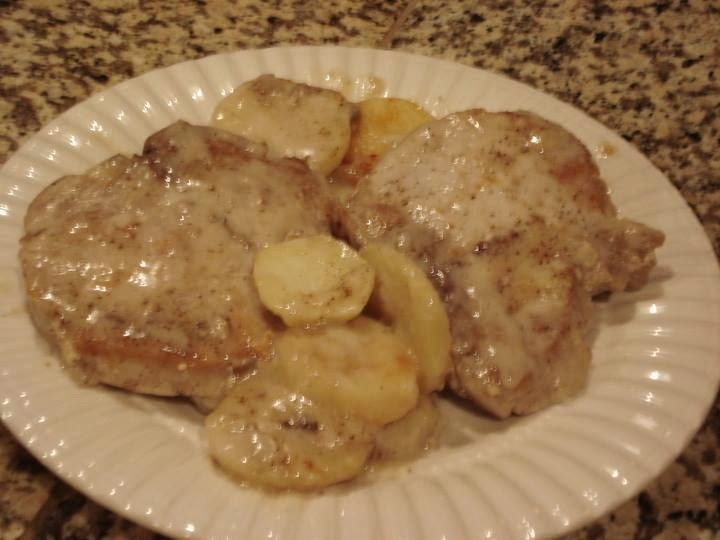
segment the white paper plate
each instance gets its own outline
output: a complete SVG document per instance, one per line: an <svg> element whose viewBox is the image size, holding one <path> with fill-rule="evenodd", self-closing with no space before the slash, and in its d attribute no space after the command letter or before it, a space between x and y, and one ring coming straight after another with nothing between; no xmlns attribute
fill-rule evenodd
<svg viewBox="0 0 720 540"><path fill-rule="evenodd" d="M526 86L486 72L443 61L394 52L326 47L297 47L224 54L155 71L102 92L68 111L31 138L3 167L0 178L0 316L0 404L3 420L26 447L55 473L104 506L170 536L327 539L334 538L527 538L560 534L593 520L636 493L679 454L703 419L715 394L720 371L720 296L717 263L703 231L678 193L649 162L621 138L575 109ZM79 172L116 152L138 152L146 136L180 118L206 124L215 104L241 82L267 72L318 85L344 84L352 96L359 97L373 83L383 83L387 95L412 99L438 114L479 105L491 110L530 109L563 125L596 151L600 168L622 213L666 231L668 243L658 252L659 264L648 285L636 294L617 294L601 310L589 388L580 398L526 418L499 422L479 416L446 401L442 404L445 426L443 447L411 465L318 494L271 496L236 485L213 467L203 448L200 415L189 405L169 400L146 398L106 389L77 387L69 380L35 332L25 312L17 252L26 206L45 184L62 175ZM602 150L615 149L610 157L602 158Z"/></svg>

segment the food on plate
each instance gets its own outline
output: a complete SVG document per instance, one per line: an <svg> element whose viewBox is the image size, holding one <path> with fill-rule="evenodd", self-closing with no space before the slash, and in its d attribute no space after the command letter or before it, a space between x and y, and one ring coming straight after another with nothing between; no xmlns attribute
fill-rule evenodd
<svg viewBox="0 0 720 540"><path fill-rule="evenodd" d="M357 111L352 122L352 134L347 151L340 165L332 172L332 180L337 183L345 183L353 186L364 176L371 171L378 159L405 136L421 125L433 120L432 116L414 102L396 98L371 98L358 102Z"/></svg>
<svg viewBox="0 0 720 540"><path fill-rule="evenodd" d="M373 267L346 244L326 234L294 239L269 245L258 252L255 258L253 277L260 298L265 307L282 319L287 326L294 326L327 323L342 323L354 318L363 310L373 289L375 279Z"/></svg>
<svg viewBox="0 0 720 540"><path fill-rule="evenodd" d="M450 355L451 338L448 318L443 304L437 292L421 268L406 256L389 246L375 243L365 246L360 253L375 269L377 277L377 283L370 300L370 308L399 333L408 343L418 359L419 367L419 382L421 391L427 393L442 389L451 366Z"/></svg>
<svg viewBox="0 0 720 540"><path fill-rule="evenodd" d="M438 416L432 397L419 394L416 361L406 343L389 328L362 315L345 324L290 328L276 338L274 359L260 362L255 371L233 386L219 406L206 419L209 452L218 463L242 480L272 488L307 489L325 486L358 476L373 457L372 462L406 459L415 456L426 447L435 430Z"/></svg>
<svg viewBox="0 0 720 540"><path fill-rule="evenodd" d="M427 448L435 434L440 417L435 402L435 398L431 393L420 396L416 407L400 419L381 428L375 436L373 453L376 461L383 462L405 460L415 457L423 450Z"/></svg>
<svg viewBox="0 0 720 540"><path fill-rule="evenodd" d="M217 105L210 128L177 122L147 138L142 155L112 157L81 175L65 176L44 189L28 208L20 253L31 316L42 334L59 349L63 362L82 380L149 394L188 397L211 412L206 419L209 453L222 467L251 484L280 489L313 489L352 479L374 462L410 459L429 446L440 421L434 394L446 386L497 417L529 413L577 394L586 383L591 356L586 336L593 318L593 295L641 287L655 263L654 251L663 241L662 233L618 216L586 148L565 129L528 112L491 113L477 108L436 119L411 101L373 98L353 105L336 92L264 75L239 87Z"/></svg>
<svg viewBox="0 0 720 540"><path fill-rule="evenodd" d="M453 368L450 379L452 389L498 417L529 413L577 393L584 385L591 353L585 337L592 319L592 296L607 291L619 291L642 286L655 262L654 250L663 243L663 233L618 216L586 147L565 129L529 112L492 113L476 109L452 114L420 127L383 156L371 173L361 180L342 217L343 233L356 248L376 241L393 246L420 264L441 294L451 323Z"/></svg>
<svg viewBox="0 0 720 540"><path fill-rule="evenodd" d="M213 114L212 125L240 135L254 141L267 144L270 157L293 157L306 160L312 170L325 175L337 167L347 151L350 140L353 105L344 99L339 92L296 83L269 75L263 75L240 86L218 104Z"/></svg>
<svg viewBox="0 0 720 540"><path fill-rule="evenodd" d="M221 398L235 377L271 352L273 334L280 325L265 314L250 275L255 255L262 247L296 237L328 233L329 204L320 181L296 160L269 160L255 144L221 130L178 122L148 138L142 156L111 158L83 174L63 177L44 189L28 208L20 253L30 313L41 333L58 348L65 365L87 382L99 382L142 393L191 396L208 403Z"/></svg>
<svg viewBox="0 0 720 540"><path fill-rule="evenodd" d="M291 329L283 333L276 342L276 360L278 369L289 381L312 399L330 405L333 409L377 425L384 425L399 419L416 406L419 394L417 368L417 363L407 344L384 325L366 317L359 317L344 325L330 325L308 330L300 329Z"/></svg>
<svg viewBox="0 0 720 540"><path fill-rule="evenodd" d="M270 371L257 373L237 383L215 411L208 416L205 422L210 453L221 466L243 480L262 486L281 489L309 489L322 487L355 477L362 472L373 448L375 428L330 406L323 404L284 384Z"/></svg>

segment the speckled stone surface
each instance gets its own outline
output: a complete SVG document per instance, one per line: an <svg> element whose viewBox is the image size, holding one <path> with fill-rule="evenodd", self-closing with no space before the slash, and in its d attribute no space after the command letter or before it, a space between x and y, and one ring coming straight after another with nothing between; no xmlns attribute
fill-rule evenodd
<svg viewBox="0 0 720 540"><path fill-rule="evenodd" d="M0 0L0 164L44 123L96 91L152 69L218 52L282 44L335 44L369 46L388 44L395 48L445 58L506 74L578 106L634 143L671 179L702 221L716 249L720 253L720 7L719 1L472 1L414 0L409 3L373 1L169 1L48 1L16 2ZM707 420L681 457L635 498L597 522L568 537L574 539L614 538L663 539L689 538L720 539L720 405L716 402ZM153 534L99 507L54 477L17 444L5 428L0 426L0 538L154 538Z"/></svg>

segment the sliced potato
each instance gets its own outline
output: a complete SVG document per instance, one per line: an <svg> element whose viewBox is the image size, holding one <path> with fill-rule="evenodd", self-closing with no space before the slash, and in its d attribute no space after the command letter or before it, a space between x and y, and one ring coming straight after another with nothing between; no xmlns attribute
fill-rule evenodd
<svg viewBox="0 0 720 540"><path fill-rule="evenodd" d="M378 244L369 244L360 251L360 255L376 269L376 286L370 300L370 306L384 317L408 343L418 359L420 391L424 393L442 389L444 385L446 376L451 366L450 355L451 338L448 318L442 301L437 292L424 273L411 259L389 246Z"/></svg>
<svg viewBox="0 0 720 540"><path fill-rule="evenodd" d="M259 252L254 263L253 276L261 301L268 309L280 317L289 327L322 323L345 322L355 317L361 312L368 300L374 284L374 269L348 245L329 236L319 235L311 237L299 238L271 245Z"/></svg>
<svg viewBox="0 0 720 540"><path fill-rule="evenodd" d="M350 144L342 164L334 171L332 176L337 182L353 184L372 169L376 161L405 136L421 125L433 120L432 116L418 105L410 101L394 98L371 98L357 103L358 110L353 122Z"/></svg>
<svg viewBox="0 0 720 540"><path fill-rule="evenodd" d="M341 94L332 90L314 87L267 75L263 75L240 86L218 104L212 116L211 125L267 145L270 158L291 157L306 160L310 169L324 175L329 174L341 161L347 150L350 140L353 105L345 100Z"/></svg>
<svg viewBox="0 0 720 540"><path fill-rule="evenodd" d="M425 395L420 397L417 407L412 410L406 415L398 420L381 428L376 436L375 443L374 457L381 461L389 461L409 459L416 456L426 449L436 429L439 418L433 395Z"/></svg>
<svg viewBox="0 0 720 540"><path fill-rule="evenodd" d="M378 425L383 425L398 419L415 407L418 397L417 369L416 362L406 344L388 328L376 321L363 317L359 317L345 325L329 326L311 330L292 329L282 334L276 343L276 358L279 368L291 385L296 385L311 398L324 405Z"/></svg>
<svg viewBox="0 0 720 540"><path fill-rule="evenodd" d="M397 98L371 98L358 103L357 127L352 139L350 151L355 154L366 155L382 155L403 137L421 125L434 119L430 114L414 102Z"/></svg>
<svg viewBox="0 0 720 540"><path fill-rule="evenodd" d="M300 393L281 384L266 374L256 374L236 385L216 410L207 417L205 422L211 456L223 467L243 480L263 486L276 488L309 489L326 486L349 479L361 473L373 446L374 429L360 421L345 416L334 409L321 406Z"/></svg>

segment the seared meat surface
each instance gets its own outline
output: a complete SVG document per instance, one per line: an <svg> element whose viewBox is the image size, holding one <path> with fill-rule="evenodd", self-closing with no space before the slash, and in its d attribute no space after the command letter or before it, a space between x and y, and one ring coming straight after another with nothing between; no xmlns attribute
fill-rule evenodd
<svg viewBox="0 0 720 540"><path fill-rule="evenodd" d="M27 287L29 310L40 332L57 346L66 365L85 381L104 383L143 393L190 396L211 403L221 396L232 379L269 351L276 323L263 311L250 277L255 252L263 246L294 237L327 232L329 207L322 184L300 160L266 160L263 147L221 130L178 122L148 138L142 156L111 158L82 175L63 177L46 188L31 204L26 217L20 255Z"/></svg>
<svg viewBox="0 0 720 540"><path fill-rule="evenodd" d="M617 291L642 286L655 262L654 251L663 241L662 233L635 222L618 218L592 158L582 143L564 129L531 113L491 113L477 109L450 115L421 127L383 157L373 172L360 183L341 220L342 233L358 246L375 240L389 243L418 260L441 292L451 321L454 370L449 381L454 390L497 416L529 413L576 393L585 385L591 353L585 339L592 316L592 296L605 291Z"/></svg>

